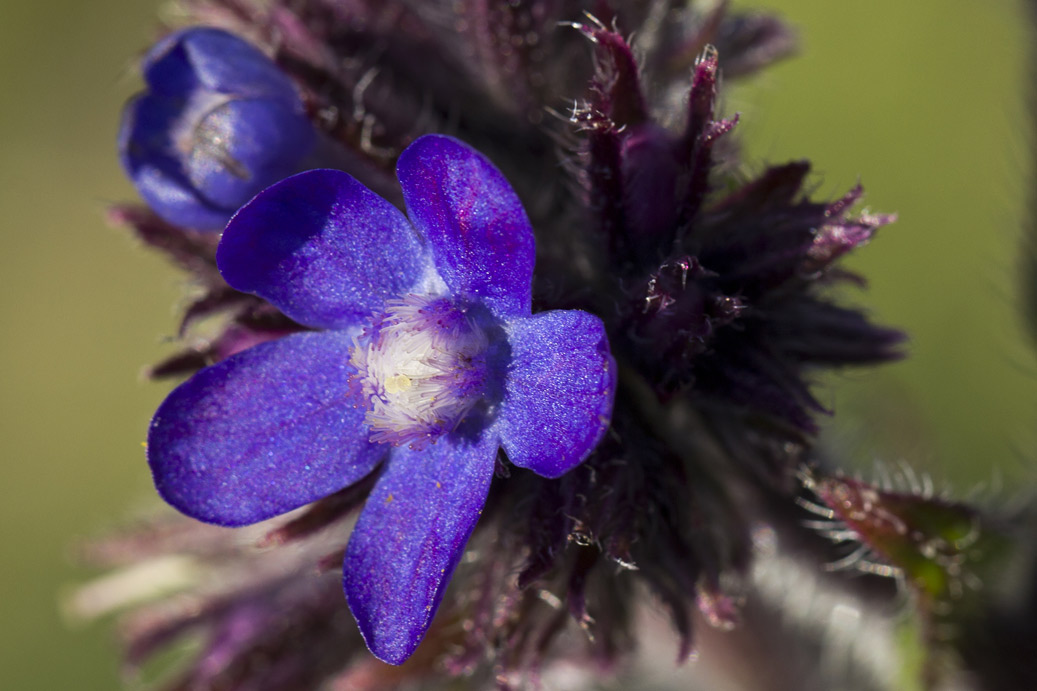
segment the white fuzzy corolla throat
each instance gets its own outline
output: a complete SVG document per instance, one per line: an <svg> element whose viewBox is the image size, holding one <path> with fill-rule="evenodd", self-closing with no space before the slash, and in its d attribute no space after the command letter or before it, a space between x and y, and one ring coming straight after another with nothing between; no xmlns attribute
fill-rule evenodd
<svg viewBox="0 0 1037 691"><path fill-rule="evenodd" d="M357 376L368 411L365 419L371 431L371 440L419 448L455 428L481 396L486 376L484 354L487 348L487 337L462 309L445 297L408 295L387 303L386 310L354 344L350 360L358 372Z"/></svg>

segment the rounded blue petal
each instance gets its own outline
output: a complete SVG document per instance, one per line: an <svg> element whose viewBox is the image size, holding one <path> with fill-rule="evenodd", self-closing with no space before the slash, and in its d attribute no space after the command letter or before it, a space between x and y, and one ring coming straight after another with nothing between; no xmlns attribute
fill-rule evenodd
<svg viewBox="0 0 1037 691"><path fill-rule="evenodd" d="M162 40L146 57L143 64L148 91L135 97L125 108L118 138L121 163L143 197L160 216L175 224L205 230L220 230L237 208L268 185L296 171L317 139L293 84L263 53L234 35L218 29L196 27L175 33Z"/></svg>
<svg viewBox="0 0 1037 691"><path fill-rule="evenodd" d="M345 556L343 582L348 602L369 649L376 657L390 664L401 664L413 653L428 629L485 502L494 470L498 444L496 437L488 434L472 441L446 436L421 452L402 447L395 449L363 510L350 539Z"/></svg>
<svg viewBox="0 0 1037 691"><path fill-rule="evenodd" d="M288 102L297 102L298 98L295 88L269 57L246 41L232 33L213 27L193 26L171 33L155 44L142 60L143 76L152 93L171 96L183 95L198 90L248 97L261 97Z"/></svg>
<svg viewBox="0 0 1037 691"><path fill-rule="evenodd" d="M369 444L362 413L349 393L350 378L355 372L348 363L349 333L328 332L296 334L254 347L200 371L172 392L155 413L148 435L148 459L157 489L166 501L187 515L203 521L226 526L247 525L275 516L330 494L364 477L387 452L384 446Z"/></svg>
<svg viewBox="0 0 1037 691"><path fill-rule="evenodd" d="M529 315L531 307L531 284L535 253L532 228L519 199L503 175L483 155L456 139L439 135L428 135L418 139L401 154L396 168L410 218L429 243L438 271L453 293L459 297L483 302L500 318Z"/></svg>
<svg viewBox="0 0 1037 691"><path fill-rule="evenodd" d="M502 445L512 463L547 477L558 477L584 460L599 442L610 424L616 385L617 367L611 355L604 326L597 317L582 310L546 312L512 322L507 326L511 355L499 417L494 426L500 435Z"/></svg>
<svg viewBox="0 0 1037 691"><path fill-rule="evenodd" d="M261 296L296 321L316 328L339 329L351 327L384 308L386 299L408 292L434 275L426 253L409 222L400 211L347 174L337 170L316 170L298 174L268 188L242 208L227 226L217 252L217 262L226 282L236 289Z"/></svg>

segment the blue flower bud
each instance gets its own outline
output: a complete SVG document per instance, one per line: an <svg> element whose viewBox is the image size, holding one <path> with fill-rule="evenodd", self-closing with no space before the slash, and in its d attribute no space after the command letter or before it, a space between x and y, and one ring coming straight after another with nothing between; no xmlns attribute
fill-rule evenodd
<svg viewBox="0 0 1037 691"><path fill-rule="evenodd" d="M221 230L236 210L265 187L299 170L300 162L310 151L316 136L294 86L267 56L243 40L223 30L194 26L166 36L143 59L142 70L148 89L132 99L125 108L118 137L121 162L142 197L164 219L174 224L201 230Z"/></svg>

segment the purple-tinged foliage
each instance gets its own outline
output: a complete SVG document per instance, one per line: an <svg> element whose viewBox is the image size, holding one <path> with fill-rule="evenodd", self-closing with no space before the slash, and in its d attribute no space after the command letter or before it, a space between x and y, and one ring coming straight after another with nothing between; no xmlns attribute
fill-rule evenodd
<svg viewBox="0 0 1037 691"><path fill-rule="evenodd" d="M1032 548L1034 515L1032 507L983 509L935 493L929 478L918 479L908 467L893 481L888 477L881 485L805 467L799 475L810 496L798 500L813 516L805 524L847 551L826 566L830 571L853 570L883 576L893 576L908 589L921 616L924 635L928 644L925 675L932 686L953 676L960 666L979 676L969 681L975 689L1024 689L1033 686L1032 656L1037 626L1033 623L1037 605L1037 558ZM1022 543L1027 549L1014 548Z"/></svg>
<svg viewBox="0 0 1037 691"><path fill-rule="evenodd" d="M605 277L623 297L614 346L639 364L661 397L681 395L710 410L718 406L765 415L790 427L790 435L816 432L813 414L824 411L803 381L804 367L875 363L896 357L901 332L872 327L859 313L835 306L817 295L815 286L840 255L869 241L877 229L893 220L893 216L847 215L862 193L858 187L831 205L808 201L802 193L809 165L799 162L775 168L723 195L713 193L716 148L738 119L715 120L718 67L717 53L708 50L694 69L683 132L676 135L646 120L631 50L616 32L586 26L582 30L595 42L598 68L585 106L572 118L585 134L585 180L588 205L600 237L608 240L610 274Z"/></svg>
<svg viewBox="0 0 1037 691"><path fill-rule="evenodd" d="M806 166L793 165L771 170L706 210L675 245L674 259L663 263L648 302L637 319L639 336L645 328L660 336L660 346L682 349L667 360L659 384L665 391L690 385L689 394L696 399L758 411L810 433L817 430L809 413L823 410L802 382L805 368L876 363L896 358L903 333L874 327L857 311L839 307L817 294L816 284L835 257L868 240L890 217L845 218L845 200L859 196L859 190L828 206L800 198ZM673 279L673 264L686 265L692 257L700 264L686 281L682 270L680 288ZM685 341L663 336L672 329L690 331ZM660 280L668 274L670 292L659 296ZM693 316L681 321L681 314Z"/></svg>
<svg viewBox="0 0 1037 691"><path fill-rule="evenodd" d="M142 196L157 213L170 223L203 231L220 231L237 208L265 187L295 171L314 143L314 132L293 84L263 53L237 36L218 29L194 27L169 35L153 47L141 64L148 90L132 99L124 110L118 141L122 165Z"/></svg>
<svg viewBox="0 0 1037 691"><path fill-rule="evenodd" d="M119 631L127 646L127 671L132 678L154 654L189 636L200 640L208 653L194 665L183 667L162 688L180 691L204 688L257 688L300 689L313 688L352 663L364 646L343 599L340 580L335 570L313 568L335 545L324 535L298 537L278 560L269 559L270 552L256 550L251 543L261 538L269 526L246 529L249 540L238 531L164 517L133 526L132 532L111 536L88 547L87 558L110 567L146 567L151 583L164 580L191 590L173 598L141 607L124 619ZM348 527L348 510L325 512L325 524L341 529ZM119 584L99 585L109 592L100 600L111 602L127 595L125 577ZM305 514L277 527L284 530L306 518ZM325 501L342 501L337 494ZM323 509L320 502L309 513Z"/></svg>
<svg viewBox="0 0 1037 691"><path fill-rule="evenodd" d="M533 238L523 208L501 175L486 159L454 139L430 136L418 140L399 157L398 172L411 221L344 172L320 170L299 174L270 187L241 209L226 228L216 256L223 276L236 289L260 295L296 321L321 331L294 334L250 348L203 370L176 389L154 415L148 439L148 457L160 495L187 515L218 525L245 526L292 510L358 482L382 464L383 468L350 539L343 572L346 595L369 648L381 659L398 665L410 656L427 630L485 502L500 446L513 464L547 477L560 476L585 459L600 439L610 419L616 374L600 320L586 313L567 310L530 315Z"/></svg>
<svg viewBox="0 0 1037 691"><path fill-rule="evenodd" d="M968 590L976 590L982 586L976 567L983 556L990 557L990 545L984 545L984 518L976 508L932 495L932 487L901 488L883 487L838 475L826 475L807 468L801 472L802 483L816 498L816 503L807 505L825 518L814 525L825 536L835 541L855 544L857 548L837 566L887 575L898 574L929 603L946 602L962 598Z"/></svg>

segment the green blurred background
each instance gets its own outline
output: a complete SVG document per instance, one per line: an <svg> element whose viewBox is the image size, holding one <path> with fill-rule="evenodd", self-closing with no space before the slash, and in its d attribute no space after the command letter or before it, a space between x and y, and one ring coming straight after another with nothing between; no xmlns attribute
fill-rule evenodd
<svg viewBox="0 0 1037 691"><path fill-rule="evenodd" d="M754 166L807 157L815 163L818 196L834 198L861 179L871 210L900 212L900 220L850 262L870 279L870 291L845 294L881 321L907 328L912 336L909 360L883 370L843 372L820 383L820 398L840 412L827 437L861 467L905 460L961 493L1000 476L1007 488L995 496L1007 499L1035 485L1037 390L1034 357L1019 327L1016 270L1026 194L1034 189L1026 112L1028 36L1022 8L1014 1L929 0L835 3L828 0L772 0L752 5L775 7L802 32L802 54L727 92L725 108L743 114L738 128ZM135 0L0 4L0 142L0 218L5 246L0 256L2 327L0 543L3 554L0 599L0 690L116 689L119 671L111 625L79 625L62 616L59 603L70 587L89 574L69 558L76 542L116 525L131 509L154 501L141 446L147 423L167 387L142 381L141 367L167 353L184 287L181 276L102 220L106 203L135 196L118 169L113 145L121 104L138 86L134 59L151 41L158 3Z"/></svg>

